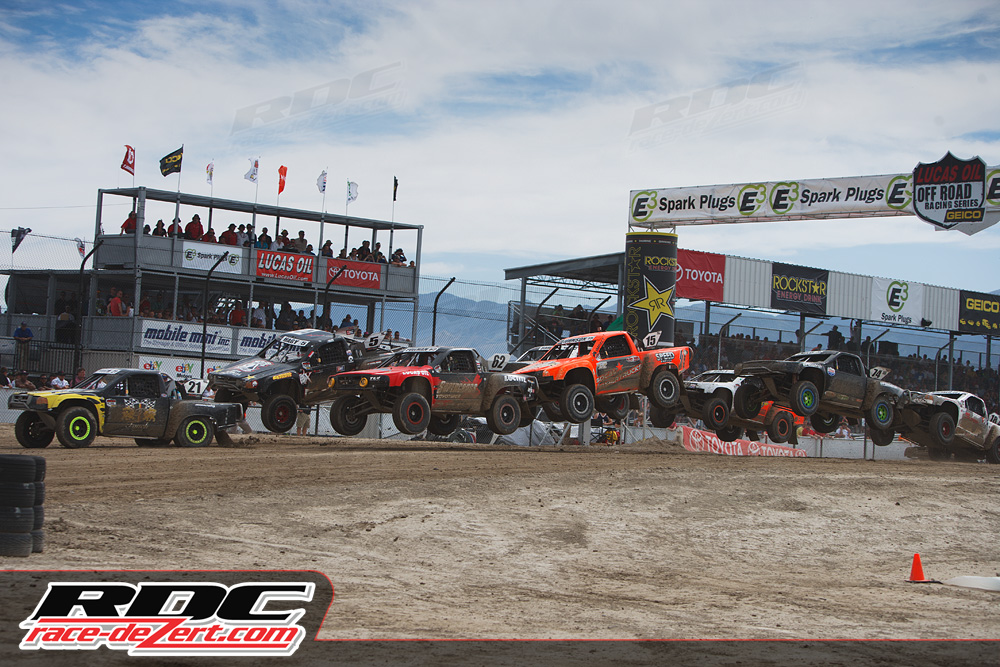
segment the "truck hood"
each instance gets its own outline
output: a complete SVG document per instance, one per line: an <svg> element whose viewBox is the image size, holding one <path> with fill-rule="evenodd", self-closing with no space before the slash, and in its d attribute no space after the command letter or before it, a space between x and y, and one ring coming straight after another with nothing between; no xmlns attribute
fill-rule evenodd
<svg viewBox="0 0 1000 667"><path fill-rule="evenodd" d="M247 379L270 376L283 371L297 371L298 364L276 363L259 358L241 360L211 372L208 377L225 377Z"/></svg>

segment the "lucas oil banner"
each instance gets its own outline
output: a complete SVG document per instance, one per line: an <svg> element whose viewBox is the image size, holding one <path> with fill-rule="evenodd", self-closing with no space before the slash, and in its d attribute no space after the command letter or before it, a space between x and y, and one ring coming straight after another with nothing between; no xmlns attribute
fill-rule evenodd
<svg viewBox="0 0 1000 667"><path fill-rule="evenodd" d="M624 329L638 340L643 340L651 332L660 332L658 346L672 346L674 339L674 316L673 303L676 299L677 261L677 234L643 232L627 234L625 259L626 267Z"/></svg>

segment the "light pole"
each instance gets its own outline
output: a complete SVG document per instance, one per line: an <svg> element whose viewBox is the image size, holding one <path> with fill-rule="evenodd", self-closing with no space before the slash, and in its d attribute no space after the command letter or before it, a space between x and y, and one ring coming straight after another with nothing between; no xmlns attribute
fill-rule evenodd
<svg viewBox="0 0 1000 667"><path fill-rule="evenodd" d="M82 351L85 307L88 301L84 294L84 269L87 261L103 243L105 239L99 239L91 250L82 260L79 271L79 283L80 305L79 315L80 319L77 335L77 343L74 358L74 367L73 372L82 365Z"/></svg>
<svg viewBox="0 0 1000 667"><path fill-rule="evenodd" d="M328 298L329 290L333 282L347 269L347 265L345 264L330 278L326 284L324 292L324 315L329 317L329 302ZM316 327L316 315L314 311L313 316L313 326ZM332 318L331 319L331 329L333 323Z"/></svg>
<svg viewBox="0 0 1000 667"><path fill-rule="evenodd" d="M205 369L206 347L208 308L208 298L210 278L212 274L219 264L229 256L229 251L225 251L207 272L203 294L203 313L202 311L203 326L201 352L201 378L205 380L206 374Z"/></svg>

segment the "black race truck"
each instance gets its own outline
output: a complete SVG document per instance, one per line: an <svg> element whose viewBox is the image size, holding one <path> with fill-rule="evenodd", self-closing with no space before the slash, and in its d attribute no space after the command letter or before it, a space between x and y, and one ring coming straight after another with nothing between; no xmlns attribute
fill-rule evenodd
<svg viewBox="0 0 1000 667"><path fill-rule="evenodd" d="M216 392L215 399L222 402L234 401L246 405L253 401L261 404L262 423L269 431L284 433L294 427L298 406L310 406L333 400L328 385L328 379L337 373L364 367L374 363L388 355L376 349L367 350L363 341L316 329L303 329L280 334L257 355L233 363L209 373L209 387Z"/></svg>
<svg viewBox="0 0 1000 667"><path fill-rule="evenodd" d="M773 400L780 405L788 406L798 415L809 418L814 429L821 434L835 431L841 416L854 420L865 419L874 440L891 440L893 423L904 395L902 388L882 380L889 372L880 367L867 372L860 357L847 352L819 350L794 355L785 360L751 360L736 365L735 373L746 378L734 395L733 408L740 418L750 419L757 415L764 400Z"/></svg>
<svg viewBox="0 0 1000 667"><path fill-rule="evenodd" d="M243 407L237 403L218 403L197 398L187 398L182 387L167 375L147 370L108 368L97 371L75 388L13 393L8 400L8 408L23 410L15 424L15 436L24 448L45 448L56 437L65 448L88 447L97 435L133 437L139 446L165 446L173 442L182 447L198 447L210 445L216 433L233 426L243 417Z"/></svg>

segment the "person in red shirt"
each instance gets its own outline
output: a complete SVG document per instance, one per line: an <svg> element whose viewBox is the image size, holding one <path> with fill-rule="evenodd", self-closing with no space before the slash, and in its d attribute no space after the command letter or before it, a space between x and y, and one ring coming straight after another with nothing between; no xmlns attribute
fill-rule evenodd
<svg viewBox="0 0 1000 667"><path fill-rule="evenodd" d="M216 238L214 230L210 228L201 239L203 242L214 243L218 242Z"/></svg>
<svg viewBox="0 0 1000 667"><path fill-rule="evenodd" d="M121 230L121 234L134 234L136 230L137 220L137 215L135 211L132 210L122 225Z"/></svg>
<svg viewBox="0 0 1000 667"><path fill-rule="evenodd" d="M246 322L246 315L241 304L237 304L230 314L229 323L234 326L244 326Z"/></svg>
<svg viewBox="0 0 1000 667"><path fill-rule="evenodd" d="M219 236L219 243L235 246L238 245L238 241L236 233L236 224L230 224L227 230Z"/></svg>
<svg viewBox="0 0 1000 667"><path fill-rule="evenodd" d="M185 235L187 239L194 240L202 240L204 232L199 215L195 214L185 228Z"/></svg>
<svg viewBox="0 0 1000 667"><path fill-rule="evenodd" d="M121 290L116 290L113 297L110 301L108 307L108 314L114 316L122 316L124 313L124 305L121 297L122 295Z"/></svg>
<svg viewBox="0 0 1000 667"><path fill-rule="evenodd" d="M175 218L170 225L167 230L167 235L170 236L180 235L181 231L180 220L179 218Z"/></svg>

